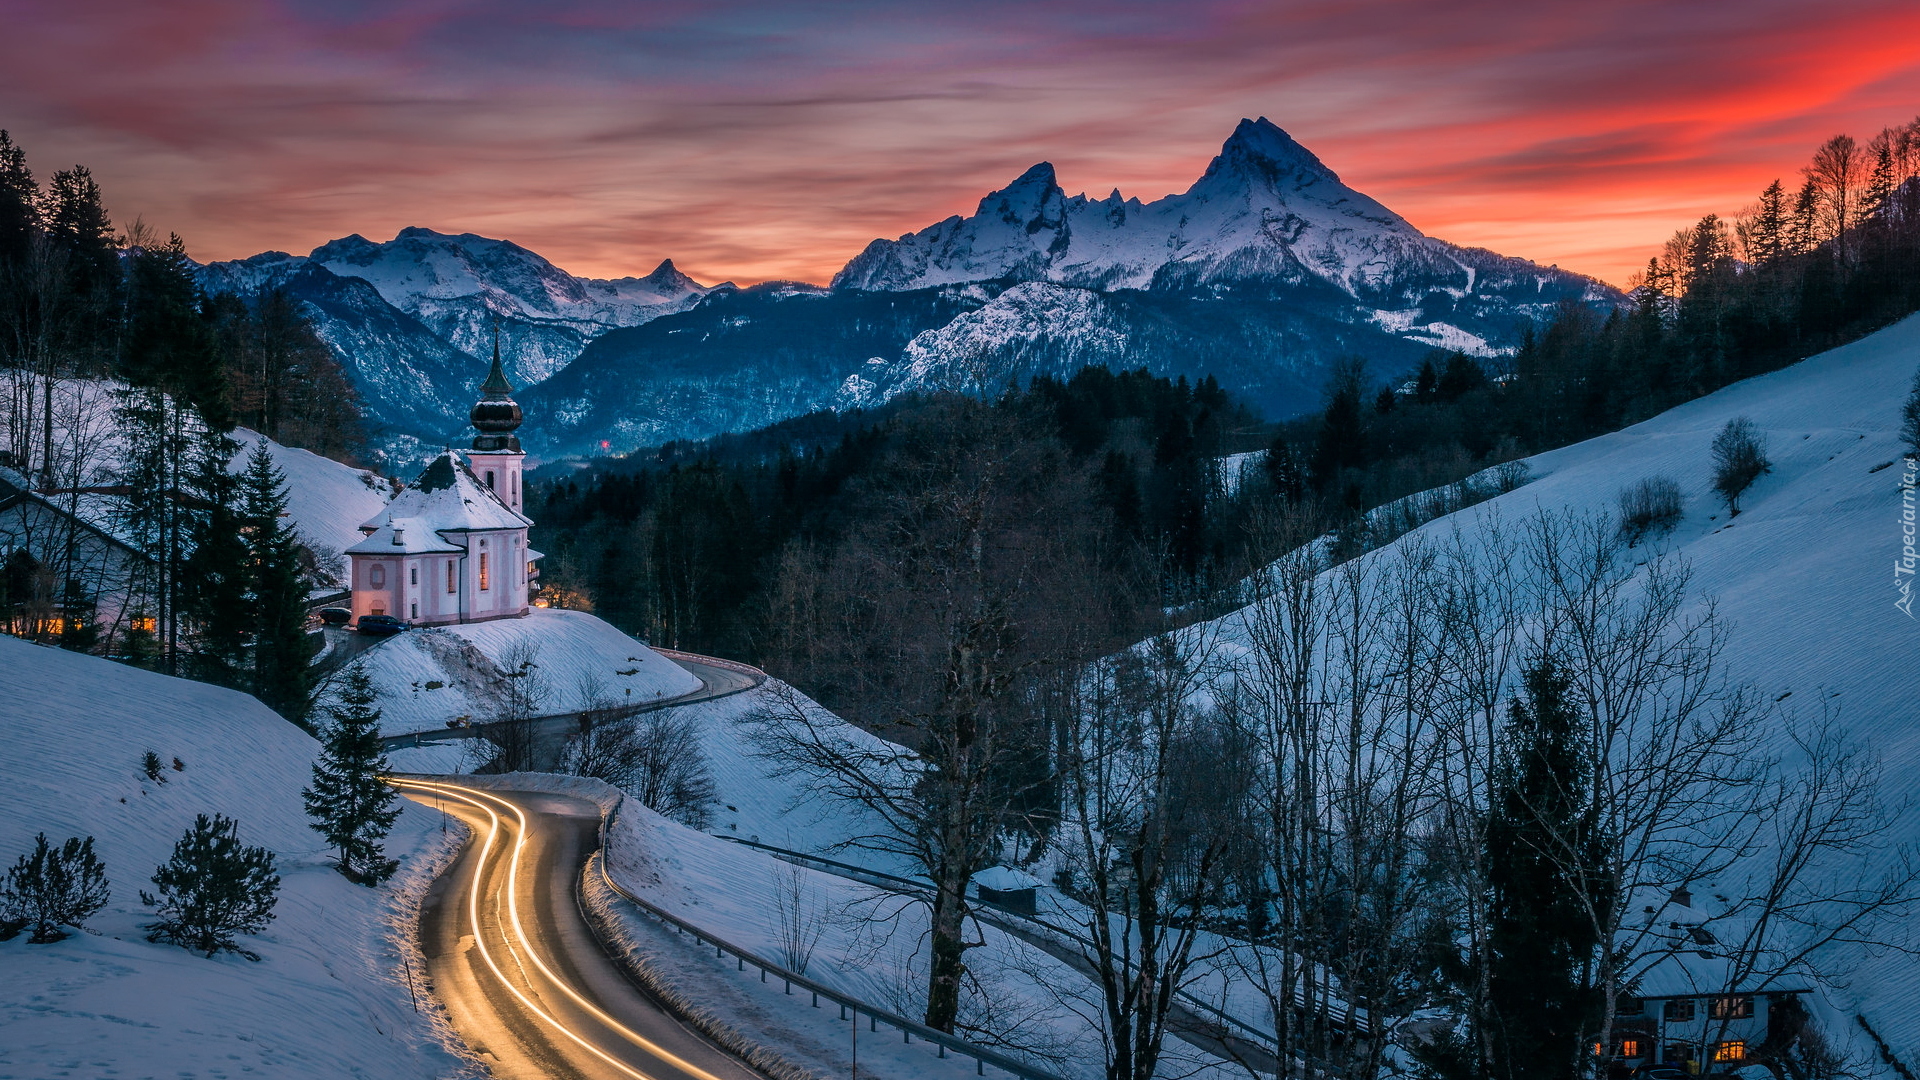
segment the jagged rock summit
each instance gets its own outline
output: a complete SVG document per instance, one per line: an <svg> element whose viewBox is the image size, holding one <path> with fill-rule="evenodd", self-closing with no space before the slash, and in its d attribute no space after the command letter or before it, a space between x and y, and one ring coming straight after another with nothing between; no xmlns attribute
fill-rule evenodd
<svg viewBox="0 0 1920 1080"><path fill-rule="evenodd" d="M875 240L834 278L835 287L893 291L985 281L1038 281L1098 290L1133 289L1181 290L1251 283L1297 289L1327 287L1381 312L1403 312L1401 323L1433 292L1452 295L1553 291L1601 300L1612 292L1589 278L1431 239L1384 205L1349 187L1310 151L1265 117L1241 122L1199 179L1184 192L1146 203L1114 192L1104 199L1064 195L1049 164L1034 165L1008 186L985 197L972 217L954 217L894 240Z"/></svg>

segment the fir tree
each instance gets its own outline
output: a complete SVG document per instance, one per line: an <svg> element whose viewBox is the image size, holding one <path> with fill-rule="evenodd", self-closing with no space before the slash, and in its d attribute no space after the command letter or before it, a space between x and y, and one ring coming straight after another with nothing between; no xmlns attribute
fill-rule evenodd
<svg viewBox="0 0 1920 1080"><path fill-rule="evenodd" d="M213 335L202 311L202 299L192 263L179 236L173 235L166 244L136 250L130 262L126 346L123 353L123 374L133 383L162 388L188 401L211 427L222 431L231 428L230 405L218 362Z"/></svg>
<svg viewBox="0 0 1920 1080"><path fill-rule="evenodd" d="M385 857L379 844L399 815L396 792L381 778L388 768L379 734L380 710L373 705L377 697L363 665L357 663L348 669L338 704L328 709L333 721L322 730L323 748L313 767L313 784L303 792L307 811L315 820L309 825L337 850L340 872L355 882L374 886L392 875L399 864Z"/></svg>
<svg viewBox="0 0 1920 1080"><path fill-rule="evenodd" d="M1764 266L1787 254L1790 215L1786 203L1787 198L1780 181L1776 179L1760 194L1757 207L1752 215L1743 224L1742 235L1748 261Z"/></svg>
<svg viewBox="0 0 1920 1080"><path fill-rule="evenodd" d="M157 895L141 890L141 901L156 908L158 919L149 926L149 940L171 942L210 957L223 950L234 950L254 961L260 957L238 948L233 937L239 933L258 933L272 920L280 879L274 871L274 853L263 847L244 847L238 839L236 822L218 814L210 819L202 813L176 844L169 862L156 869L152 879L158 890Z"/></svg>
<svg viewBox="0 0 1920 1080"><path fill-rule="evenodd" d="M198 680L241 689L249 683L245 676L249 638L248 551L242 535L237 480L226 467L238 445L224 433L205 430L194 439L193 458L185 487L186 498L176 512L186 521L187 553L180 566L182 610L195 627L193 654L189 662L189 673Z"/></svg>
<svg viewBox="0 0 1920 1080"><path fill-rule="evenodd" d="M1586 728L1567 677L1551 657L1542 657L1524 673L1525 699L1513 701L1504 734L1506 766L1496 778L1486 843L1490 918L1488 930L1490 1035L1496 1058L1488 1072L1506 1080L1565 1080L1580 1074L1578 1065L1594 1002L1583 975L1598 945L1595 910L1607 897L1593 813L1592 772L1585 751Z"/></svg>
<svg viewBox="0 0 1920 1080"><path fill-rule="evenodd" d="M26 259L35 234L39 227L39 189L27 164L23 150L13 142L8 131L0 130L0 270L17 266Z"/></svg>
<svg viewBox="0 0 1920 1080"><path fill-rule="evenodd" d="M248 588L251 602L254 645L252 681L254 695L291 721L303 722L310 708L309 662L311 650L305 631L306 591L298 533L286 515L287 500L285 480L263 443L255 446L240 482L242 498L241 519L247 539L250 574Z"/></svg>
<svg viewBox="0 0 1920 1080"><path fill-rule="evenodd" d="M21 856L0 887L0 941L31 925L31 943L52 943L67 936L61 926L83 927L85 920L105 906L110 893L103 865L93 851L93 838L70 838L57 848L50 845L44 833L38 835L32 853Z"/></svg>

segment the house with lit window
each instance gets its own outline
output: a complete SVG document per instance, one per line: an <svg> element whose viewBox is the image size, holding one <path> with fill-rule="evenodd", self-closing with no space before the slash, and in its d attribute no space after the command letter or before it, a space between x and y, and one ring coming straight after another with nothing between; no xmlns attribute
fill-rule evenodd
<svg viewBox="0 0 1920 1080"><path fill-rule="evenodd" d="M1633 993L1618 1003L1609 1058L1614 1073L1623 1074L1647 1065L1664 1064L1688 1074L1731 1073L1771 1050L1795 1041L1809 1014L1801 999L1813 990L1802 982L1739 976L1720 937L1738 938L1730 920L1696 904L1691 892L1684 887L1658 898L1642 894L1640 915L1629 928L1652 961L1633 982Z"/></svg>
<svg viewBox="0 0 1920 1080"><path fill-rule="evenodd" d="M392 615L422 627L525 616L541 553L529 549L526 535L531 522L522 512L522 449L515 433L523 418L503 373L496 342L491 370L470 418L478 432L469 451L448 450L439 455L376 516L359 526L365 538L346 550L351 564L351 607L355 621L365 615Z"/></svg>

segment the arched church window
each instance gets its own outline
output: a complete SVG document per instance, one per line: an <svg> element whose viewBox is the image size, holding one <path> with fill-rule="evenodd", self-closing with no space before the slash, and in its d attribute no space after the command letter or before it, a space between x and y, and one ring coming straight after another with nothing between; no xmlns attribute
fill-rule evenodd
<svg viewBox="0 0 1920 1080"><path fill-rule="evenodd" d="M485 474L485 478L488 489L491 491L495 489L495 474L494 470L487 470Z"/></svg>
<svg viewBox="0 0 1920 1080"><path fill-rule="evenodd" d="M483 550L479 554L478 572L479 580L479 589L486 592L489 588L489 570L488 553Z"/></svg>
<svg viewBox="0 0 1920 1080"><path fill-rule="evenodd" d="M446 592L450 594L457 592L456 579L456 560L450 558L446 563Z"/></svg>
<svg viewBox="0 0 1920 1080"><path fill-rule="evenodd" d="M409 585L418 585L418 567L409 567Z"/></svg>

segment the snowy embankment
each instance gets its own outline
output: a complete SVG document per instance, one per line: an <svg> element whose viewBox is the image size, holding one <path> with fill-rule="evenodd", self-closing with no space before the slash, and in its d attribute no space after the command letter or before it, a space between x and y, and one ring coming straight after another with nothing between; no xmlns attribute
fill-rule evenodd
<svg viewBox="0 0 1920 1080"><path fill-rule="evenodd" d="M0 785L0 857L9 867L41 831L56 843L68 836L94 836L113 889L109 905L89 922L92 930L49 945L30 945L25 934L0 946L0 1076L194 1075L425 1078L469 1073L424 996L416 1013L401 952L412 948L408 912L452 851L458 835L442 833L439 814L408 804L386 845L404 866L398 881L374 890L351 884L334 870L304 815L301 796L318 744L248 695L0 637L0 744L7 747L7 781ZM226 954L210 960L175 946L146 942L143 926L153 916L137 894L199 812L234 817L242 841L273 849L282 883L276 918L261 935L240 939L261 961ZM169 763L163 784L147 781L138 768L149 748Z"/></svg>
<svg viewBox="0 0 1920 1080"><path fill-rule="evenodd" d="M337 462L306 450L285 446L246 428L236 428L232 436L242 445L229 468L233 473L243 472L254 449L264 443L277 468L287 477L288 513L309 547L317 548L344 581L346 558L340 553L363 538L357 526L375 516L392 496L389 484L376 473Z"/></svg>
<svg viewBox="0 0 1920 1080"><path fill-rule="evenodd" d="M1776 704L1770 723L1814 719L1831 707L1842 725L1883 760L1889 806L1903 806L1920 764L1920 679L1913 664L1920 624L1899 608L1895 565L1902 553L1902 446L1897 437L1900 405L1920 363L1920 315L1851 344L1689 402L1633 427L1528 459L1533 480L1519 489L1436 520L1363 559L1389 559L1407 543L1461 541L1477 547L1496 526L1509 531L1537 513L1614 513L1620 490L1649 477L1669 477L1684 493L1684 517L1657 544L1690 564L1696 605L1713 601L1728 630L1724 657L1726 672ZM1862 1013L1909 1064L1920 1055L1920 958L1891 951L1875 957L1830 956L1827 969L1845 973L1830 997L1849 1016ZM1765 437L1773 467L1741 499L1741 514L1732 519L1711 490L1711 442L1729 419L1749 417ZM1246 611L1224 617L1211 627L1231 648L1249 641ZM1892 841L1920 844L1920 814L1909 808L1897 819Z"/></svg>
<svg viewBox="0 0 1920 1080"><path fill-rule="evenodd" d="M500 718L505 712L506 669L530 661L532 672L520 689L535 696L534 715L564 714L591 708L642 704L692 693L701 687L700 679L602 620L581 612L536 608L523 618L413 630L388 638L360 656L378 692L383 733L390 735L446 729L448 721L463 718L478 722Z"/></svg>

